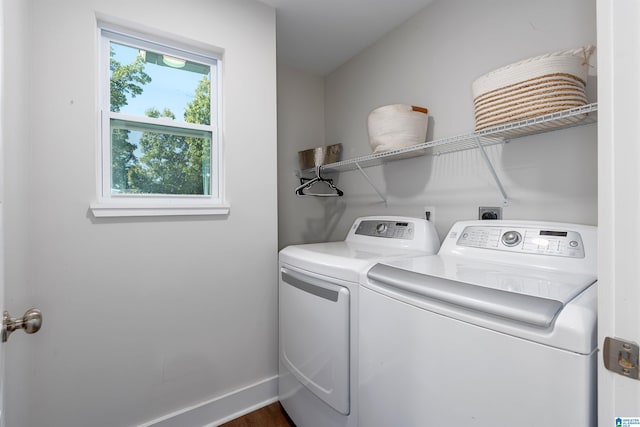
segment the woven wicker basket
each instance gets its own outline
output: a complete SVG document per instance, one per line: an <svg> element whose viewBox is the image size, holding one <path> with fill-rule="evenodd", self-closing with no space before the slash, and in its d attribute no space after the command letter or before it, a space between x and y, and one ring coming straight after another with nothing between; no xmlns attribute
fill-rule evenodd
<svg viewBox="0 0 640 427"><path fill-rule="evenodd" d="M588 103L585 93L589 58L594 50L593 45L578 49L556 52L527 59L495 70L475 80L472 85L476 126L477 131L502 124L514 122L581 106ZM576 116L575 120L578 121L585 117Z"/></svg>

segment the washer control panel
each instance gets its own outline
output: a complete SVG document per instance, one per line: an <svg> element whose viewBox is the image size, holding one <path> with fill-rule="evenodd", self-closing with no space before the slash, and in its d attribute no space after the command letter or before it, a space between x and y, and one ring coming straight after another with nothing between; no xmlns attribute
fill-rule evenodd
<svg viewBox="0 0 640 427"><path fill-rule="evenodd" d="M549 229L491 226L466 226L457 241L457 245L462 246L522 253L547 255L577 258L585 258L585 252L580 233L571 230Z"/></svg>
<svg viewBox="0 0 640 427"><path fill-rule="evenodd" d="M397 239L412 240L415 232L414 224L410 222L396 221L370 220L365 220L360 222L355 232L358 235Z"/></svg>

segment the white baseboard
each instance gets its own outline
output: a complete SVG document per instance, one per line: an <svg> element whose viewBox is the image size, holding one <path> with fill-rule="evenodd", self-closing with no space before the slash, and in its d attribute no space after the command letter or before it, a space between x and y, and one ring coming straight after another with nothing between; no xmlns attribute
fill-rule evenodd
<svg viewBox="0 0 640 427"><path fill-rule="evenodd" d="M238 390L191 407L185 408L152 421L136 427L214 427L270 404L278 400L278 376L273 376Z"/></svg>

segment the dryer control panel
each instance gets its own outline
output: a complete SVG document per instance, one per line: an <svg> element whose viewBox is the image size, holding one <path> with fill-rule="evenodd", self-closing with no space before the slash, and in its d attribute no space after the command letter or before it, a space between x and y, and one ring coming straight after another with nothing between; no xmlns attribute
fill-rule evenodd
<svg viewBox="0 0 640 427"><path fill-rule="evenodd" d="M389 253L389 249L394 248L405 251L410 250L433 254L437 253L440 247L440 239L432 222L420 218L396 216L368 216L357 218L352 225L345 239L348 244L361 245L386 248L382 253Z"/></svg>
<svg viewBox="0 0 640 427"><path fill-rule="evenodd" d="M578 258L584 258L586 254L580 233L566 229L550 229L519 227L487 226L466 226L457 240L457 245L471 247L498 250L512 252Z"/></svg>
<svg viewBox="0 0 640 427"><path fill-rule="evenodd" d="M412 240L415 232L413 222L405 221L375 220L362 220L358 226L354 234L360 235L398 239Z"/></svg>

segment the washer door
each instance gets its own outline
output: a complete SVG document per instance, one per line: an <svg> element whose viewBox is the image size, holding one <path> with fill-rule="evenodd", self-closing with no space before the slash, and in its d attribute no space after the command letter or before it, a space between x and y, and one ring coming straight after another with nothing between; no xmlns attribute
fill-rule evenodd
<svg viewBox="0 0 640 427"><path fill-rule="evenodd" d="M349 358L350 296L349 289L320 278L282 267L280 273L279 289L280 357L282 364L308 389L344 416L349 414Z"/></svg>

